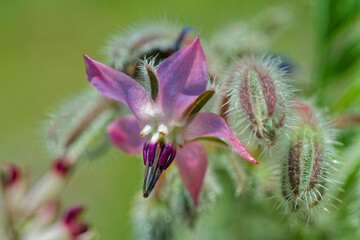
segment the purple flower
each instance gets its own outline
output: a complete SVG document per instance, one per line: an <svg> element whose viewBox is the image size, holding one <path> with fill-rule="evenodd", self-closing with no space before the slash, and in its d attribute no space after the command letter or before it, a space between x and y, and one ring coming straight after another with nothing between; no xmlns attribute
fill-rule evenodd
<svg viewBox="0 0 360 240"><path fill-rule="evenodd" d="M249 161L257 163L255 159L248 153L241 143L233 134L223 119L214 113L199 112L214 93L213 89L206 91L207 81L207 71L205 58L198 36L195 41L163 61L156 70L149 64L145 64L144 68L150 82L150 93L134 80L125 74L93 60L85 55L86 76L90 83L104 96L122 102L129 107L134 115L121 117L110 124L107 129L110 139L115 146L128 153L135 154L143 152L144 163L146 167L145 171L143 192L144 198L150 194L162 172L168 168L174 159L178 167L182 181L192 197L195 205L197 205L198 196L203 182L207 165L207 157L204 149L196 140L202 137L215 137L227 141L240 156Z"/></svg>
<svg viewBox="0 0 360 240"><path fill-rule="evenodd" d="M4 164L0 166L0 182L1 184L4 189L8 188L14 185L18 182L20 173L19 169L13 164Z"/></svg>
<svg viewBox="0 0 360 240"><path fill-rule="evenodd" d="M74 239L78 236L87 231L89 229L88 228L87 224L79 220L79 215L84 211L84 207L81 205L77 205L70 207L63 215L62 219L62 223L63 223L70 234Z"/></svg>

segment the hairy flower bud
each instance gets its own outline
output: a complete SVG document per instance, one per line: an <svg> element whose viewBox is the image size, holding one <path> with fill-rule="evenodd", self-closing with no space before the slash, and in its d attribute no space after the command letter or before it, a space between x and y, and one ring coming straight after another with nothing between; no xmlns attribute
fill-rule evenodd
<svg viewBox="0 0 360 240"><path fill-rule="evenodd" d="M236 21L221 27L219 31L215 32L210 43L211 49L211 54L214 56L213 59L216 63L213 64L218 71L223 71L224 67L231 63L234 57L242 57L246 55L254 53L256 54L260 54L267 51L274 40L275 35L283 30L286 25L288 25L291 19L291 13L288 8L280 7L267 9L263 12L259 13L252 21Z"/></svg>
<svg viewBox="0 0 360 240"><path fill-rule="evenodd" d="M46 124L45 133L46 146L48 150L54 157L66 155L70 157L74 160L77 160L81 158L90 159L97 157L107 151L108 142L107 137L104 131L107 125L114 117L115 113L117 113L114 101L107 99L90 89L86 89L81 93L64 102L57 111L53 113L51 117Z"/></svg>
<svg viewBox="0 0 360 240"><path fill-rule="evenodd" d="M166 202L157 198L153 198L150 202L139 198L139 201L135 203L132 215L133 221L134 231L136 239L147 240L169 239L173 239L174 233L174 218L171 214L169 207Z"/></svg>
<svg viewBox="0 0 360 240"><path fill-rule="evenodd" d="M289 109L292 104L291 98L293 90L288 85L289 80L285 69L281 67L281 62L279 58L269 57L264 57L260 59L248 58L244 58L234 63L226 80L228 89L228 105L229 109L227 115L230 119L231 127L236 131L239 138L247 135L247 142L257 147L259 145L266 149L275 145L278 141L289 121Z"/></svg>
<svg viewBox="0 0 360 240"><path fill-rule="evenodd" d="M243 56L243 54L249 54L251 50L257 52L264 51L270 42L269 36L264 33L247 22L241 21L231 23L224 27L213 36L212 43L212 49L228 62L230 61L230 56Z"/></svg>
<svg viewBox="0 0 360 240"><path fill-rule="evenodd" d="M186 45L192 42L193 38L185 34L192 28L186 27L182 27L166 22L152 22L145 25L136 27L124 32L118 36L113 37L113 38L105 49L105 53L107 57L107 65L113 66L115 68L124 72L133 77L137 77L137 69L136 65L138 59L142 59L145 57L153 57L157 56L157 63L162 60L168 57L180 48L184 43Z"/></svg>
<svg viewBox="0 0 360 240"><path fill-rule="evenodd" d="M310 210L320 202L324 198L324 194L328 184L335 181L329 180L330 174L330 170L333 169L334 157L334 152L333 147L334 139L327 127L323 124L319 114L311 106L306 103L300 102L296 102L294 108L299 115L300 119L297 127L291 135L290 146L283 163L281 184L282 194L286 202L286 207L291 209L294 212L300 210L306 213L310 213Z"/></svg>

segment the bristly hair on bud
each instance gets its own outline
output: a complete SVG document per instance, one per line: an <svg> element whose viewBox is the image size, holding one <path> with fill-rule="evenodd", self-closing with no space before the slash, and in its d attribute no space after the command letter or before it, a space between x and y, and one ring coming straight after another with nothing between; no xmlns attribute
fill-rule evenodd
<svg viewBox="0 0 360 240"><path fill-rule="evenodd" d="M285 138L289 128L293 123L291 115L292 97L294 90L289 84L288 71L282 67L280 58L269 56L261 57L245 57L234 62L225 80L224 86L228 88L223 91L227 93L227 108L226 117L229 118L229 124L238 137L256 151L260 145L262 151L273 150L275 145Z"/></svg>
<svg viewBox="0 0 360 240"><path fill-rule="evenodd" d="M175 218L171 213L168 204L164 201L157 198L153 198L149 201L141 198L137 198L132 211L132 218L134 230L135 239L148 240L169 239L173 239L174 235L174 222Z"/></svg>
<svg viewBox="0 0 360 240"><path fill-rule="evenodd" d="M157 61L160 61L168 57L176 51L180 49L183 44L187 45L192 42L193 38L188 36L186 33L190 31L191 27L183 27L167 21L148 21L146 24L135 26L123 31L119 34L114 36L109 42L103 51L107 59L105 63L135 78L137 73L136 68L136 63L138 59L142 59L145 57L153 57L158 56Z"/></svg>
<svg viewBox="0 0 360 240"><path fill-rule="evenodd" d="M81 158L84 159L92 159L108 152L105 146L109 146L107 137L104 131L109 122L113 120L118 110L121 110L115 102L103 97L91 89L86 89L75 95L68 100L63 102L60 106L49 114L49 118L45 124L44 135L44 140L49 153L55 157L62 156L67 156L76 161Z"/></svg>
<svg viewBox="0 0 360 240"><path fill-rule="evenodd" d="M289 8L276 6L278 7L266 8L266 10L261 12L250 21L236 21L228 24L220 28L212 37L210 44L211 50L211 54L216 57L211 58L215 61L213 65L218 70L223 71L223 68L229 65L234 57L242 57L252 53L259 54L267 51L276 38L276 36L288 26L292 19L292 13Z"/></svg>
<svg viewBox="0 0 360 240"><path fill-rule="evenodd" d="M152 57L144 57L143 60L138 60L136 64L138 69L139 76L136 80L149 92L154 102L155 102L156 99L158 94L159 86L158 80L156 75L156 71L158 67L158 64L156 64L156 56Z"/></svg>
<svg viewBox="0 0 360 240"><path fill-rule="evenodd" d="M296 128L291 135L288 150L282 159L281 178L280 182L281 184L282 203L278 206L285 206L285 214L296 213L294 216L302 220L311 221L315 210L322 209L329 211L327 204L332 197L330 193L326 193L337 181L333 178L333 174L337 169L337 162L334 148L335 140L334 130L332 130L322 116L322 113L312 107L312 105L305 102L295 101L293 108L299 116L299 120Z"/></svg>

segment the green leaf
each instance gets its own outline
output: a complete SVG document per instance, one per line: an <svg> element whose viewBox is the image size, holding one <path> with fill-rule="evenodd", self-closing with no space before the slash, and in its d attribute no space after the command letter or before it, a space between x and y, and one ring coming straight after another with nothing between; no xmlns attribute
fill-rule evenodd
<svg viewBox="0 0 360 240"><path fill-rule="evenodd" d="M214 137L206 136L208 137L204 136L206 137L200 137L194 140L204 140L213 142L222 144L227 146L228 144L222 140L218 138Z"/></svg>
<svg viewBox="0 0 360 240"><path fill-rule="evenodd" d="M357 79L355 79L345 91L339 99L335 105L334 108L335 111L341 111L346 109L353 103L355 99L359 97L360 93L360 72L357 77Z"/></svg>
<svg viewBox="0 0 360 240"><path fill-rule="evenodd" d="M358 141L354 143L351 147L348 148L344 154L344 159L348 159L347 160L345 164L345 168L340 171L344 173L344 179L340 189L341 189L336 195L337 198L341 200L345 197L345 195L351 194L356 187L357 187L359 178L360 170L360 142L358 139Z"/></svg>
<svg viewBox="0 0 360 240"><path fill-rule="evenodd" d="M186 116L190 116L194 114L199 112L212 97L214 95L215 91L213 90L208 90L203 93L204 94L199 95L194 104L189 107L191 108L189 108L184 111L185 115Z"/></svg>
<svg viewBox="0 0 360 240"><path fill-rule="evenodd" d="M151 93L151 96L154 102L157 99L159 88L158 80L154 69L151 66L147 64L145 64L145 68L148 76L149 77Z"/></svg>
<svg viewBox="0 0 360 240"><path fill-rule="evenodd" d="M335 75L338 75L351 69L359 63L360 59L360 38L356 38L356 39L349 42L343 46L342 47L338 46L339 48L336 54L332 55L329 60L328 63L327 73L328 77Z"/></svg>

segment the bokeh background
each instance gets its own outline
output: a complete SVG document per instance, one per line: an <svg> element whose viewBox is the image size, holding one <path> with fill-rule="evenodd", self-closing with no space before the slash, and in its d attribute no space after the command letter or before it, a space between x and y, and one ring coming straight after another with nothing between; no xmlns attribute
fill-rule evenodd
<svg viewBox="0 0 360 240"><path fill-rule="evenodd" d="M272 6L282 5L294 15L290 24L269 48L271 52L284 53L295 62L300 69L310 69L313 58L312 51L313 42L309 1L299 0L294 1L244 0L206 0L198 1L190 0L174 1L170 0L142 1L80 0L76 1L70 0L55 1L47 0L27 0L10 1L0 0L0 161L8 161L28 165L36 178L49 167L51 159L45 149L42 137L42 128L49 112L65 99L83 89L87 84L84 74L84 67L81 53L85 53L97 60L101 60L100 50L111 34L117 33L121 28L153 19L170 19L196 28L196 32L205 39L229 22L241 19L246 21L263 10ZM143 168L140 158L130 157L119 152L106 160L84 163L74 176L62 196L66 204L83 203L88 207L87 218L101 234L102 239L131 239L131 222L129 212L132 200L141 187L143 174Z"/></svg>

